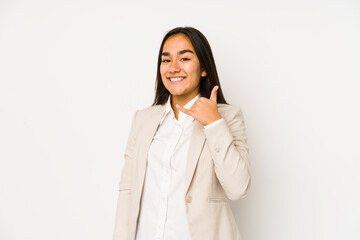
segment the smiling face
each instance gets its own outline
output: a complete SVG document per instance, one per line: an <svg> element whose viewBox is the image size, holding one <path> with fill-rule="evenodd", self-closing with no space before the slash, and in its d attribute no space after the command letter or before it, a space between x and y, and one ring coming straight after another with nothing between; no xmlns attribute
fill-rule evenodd
<svg viewBox="0 0 360 240"><path fill-rule="evenodd" d="M173 95L173 99L175 98L186 102L189 101L199 93L200 81L201 77L206 76L206 72L201 69L199 61L191 42L185 34L177 34L168 38L165 43L162 50L160 70L162 81L166 89Z"/></svg>

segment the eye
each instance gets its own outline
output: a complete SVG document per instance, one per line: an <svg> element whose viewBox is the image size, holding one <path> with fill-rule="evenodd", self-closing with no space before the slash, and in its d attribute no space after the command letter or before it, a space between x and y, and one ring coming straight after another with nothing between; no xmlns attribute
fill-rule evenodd
<svg viewBox="0 0 360 240"><path fill-rule="evenodd" d="M165 63L169 62L171 60L165 59L163 59L162 62Z"/></svg>
<svg viewBox="0 0 360 240"><path fill-rule="evenodd" d="M182 58L181 61L187 61L191 59L188 58Z"/></svg>

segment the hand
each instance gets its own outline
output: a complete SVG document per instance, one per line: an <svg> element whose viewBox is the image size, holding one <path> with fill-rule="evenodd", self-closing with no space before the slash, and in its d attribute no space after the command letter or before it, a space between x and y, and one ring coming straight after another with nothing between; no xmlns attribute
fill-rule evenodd
<svg viewBox="0 0 360 240"><path fill-rule="evenodd" d="M215 86L212 90L211 94L209 99L202 97L200 98L196 101L195 102L190 109L183 108L183 107L177 104L176 107L182 112L191 116L205 126L217 120L222 118L218 111L217 106L217 94L218 86Z"/></svg>

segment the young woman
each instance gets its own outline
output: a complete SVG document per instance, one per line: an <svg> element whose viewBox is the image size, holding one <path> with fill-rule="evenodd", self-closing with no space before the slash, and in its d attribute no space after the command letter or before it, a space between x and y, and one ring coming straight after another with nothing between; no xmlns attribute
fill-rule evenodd
<svg viewBox="0 0 360 240"><path fill-rule="evenodd" d="M132 123L125 154L125 162L121 177L114 235L112 240L150 240L154 239L175 240L237 240L241 238L227 199L237 200L245 196L250 184L250 170L247 141L243 116L240 108L227 104L222 93L210 45L202 33L191 27L179 27L167 32L161 44L158 59L156 89L156 96L152 106L135 112Z"/></svg>

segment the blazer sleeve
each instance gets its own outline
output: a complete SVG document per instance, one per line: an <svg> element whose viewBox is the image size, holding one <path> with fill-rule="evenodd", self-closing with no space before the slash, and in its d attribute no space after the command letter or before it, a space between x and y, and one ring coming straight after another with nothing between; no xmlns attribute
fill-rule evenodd
<svg viewBox="0 0 360 240"><path fill-rule="evenodd" d="M214 165L215 173L227 196L231 200L237 200L243 198L247 193L250 186L251 178L250 174L249 151L246 134L244 118L240 108L236 108L236 112L229 117L224 121L220 121L215 125L204 129L205 136L213 159Z"/></svg>
<svg viewBox="0 0 360 240"><path fill-rule="evenodd" d="M136 132L136 116L138 111L136 111L133 116L124 156L125 162L122 170L120 183L119 186L119 194L117 204L116 214L115 221L115 227L113 235L113 240L127 239L129 237L125 234L128 234L129 222L131 197L132 185L132 174L133 170L132 168L135 150Z"/></svg>

